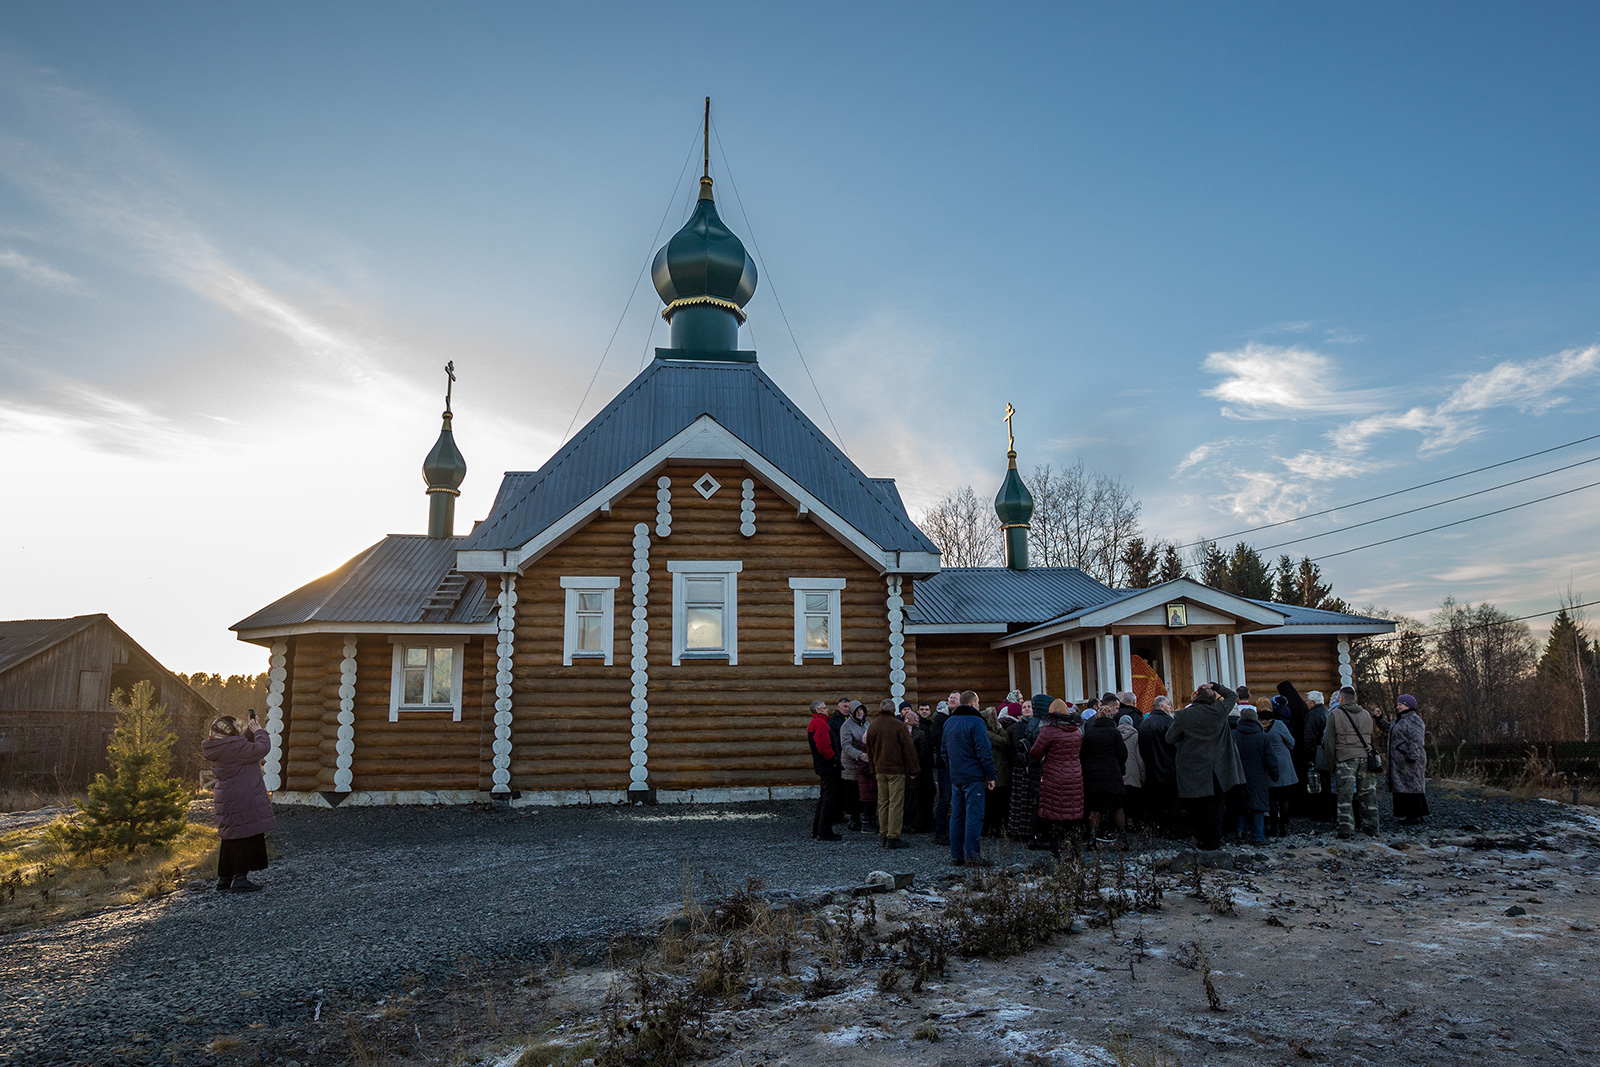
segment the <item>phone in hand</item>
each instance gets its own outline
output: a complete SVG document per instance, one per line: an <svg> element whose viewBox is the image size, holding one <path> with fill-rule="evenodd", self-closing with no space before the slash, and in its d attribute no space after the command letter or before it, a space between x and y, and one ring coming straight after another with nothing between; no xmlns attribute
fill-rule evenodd
<svg viewBox="0 0 1600 1067"><path fill-rule="evenodd" d="M251 707L248 711L248 718L252 721L257 721L257 710Z"/></svg>

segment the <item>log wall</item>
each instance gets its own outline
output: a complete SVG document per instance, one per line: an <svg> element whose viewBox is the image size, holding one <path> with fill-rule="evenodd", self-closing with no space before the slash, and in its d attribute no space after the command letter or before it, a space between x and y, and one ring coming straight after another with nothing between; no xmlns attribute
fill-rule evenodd
<svg viewBox="0 0 1600 1067"><path fill-rule="evenodd" d="M308 792L333 789L334 733L329 733L325 762L323 747L325 724L336 732L338 705L337 690L343 638L335 635L304 635L296 638L290 651L293 665L285 692L285 703L291 709L287 722L282 780L284 790ZM334 691L331 706L325 701L325 675L331 670Z"/></svg>
<svg viewBox="0 0 1600 1067"><path fill-rule="evenodd" d="M995 635L925 634L914 638L917 651L919 694L928 697L936 704L952 691L974 689L986 707L1002 700L1010 688L1006 652L993 650L989 646Z"/></svg>
<svg viewBox="0 0 1600 1067"><path fill-rule="evenodd" d="M1246 635L1243 640L1246 676L1253 693L1259 693L1258 701L1270 698L1279 682L1286 680L1292 681L1302 695L1311 690L1320 690L1328 697L1340 686L1337 653L1337 638L1331 635L1283 636L1258 636Z"/></svg>
<svg viewBox="0 0 1600 1067"><path fill-rule="evenodd" d="M871 566L761 483L755 487L755 536L740 534L741 482L750 475L742 467L702 465L670 468L672 530L666 538L655 536L657 486L654 477L531 566L518 584L512 775L514 789L626 789L629 785L633 526L643 521L651 530L648 624L648 785L664 789L807 784L814 780L805 733L810 701L848 696L873 704L888 694L888 637L885 581ZM672 577L667 564L675 560L740 560L744 568L737 578L737 666L720 661L688 661L672 667ZM589 661L562 666L564 576L618 576L613 667ZM842 664L814 660L795 666L792 577L845 577L841 598ZM708 469L723 486L707 501L691 485ZM917 669L908 638L907 683Z"/></svg>

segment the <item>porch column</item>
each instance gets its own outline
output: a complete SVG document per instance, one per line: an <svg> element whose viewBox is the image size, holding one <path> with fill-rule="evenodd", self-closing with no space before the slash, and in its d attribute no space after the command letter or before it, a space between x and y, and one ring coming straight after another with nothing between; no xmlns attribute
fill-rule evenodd
<svg viewBox="0 0 1600 1067"><path fill-rule="evenodd" d="M1075 640L1066 640L1063 646L1064 672L1064 691L1061 695L1063 699L1076 703L1081 699L1082 675L1082 643Z"/></svg>
<svg viewBox="0 0 1600 1067"><path fill-rule="evenodd" d="M1338 657L1338 666L1340 685L1345 686L1353 685L1353 672L1348 635L1338 635L1336 645Z"/></svg>
<svg viewBox="0 0 1600 1067"><path fill-rule="evenodd" d="M1119 640L1120 669L1118 691L1131 691L1133 687L1133 678L1131 662L1131 643L1129 635L1120 635Z"/></svg>
<svg viewBox="0 0 1600 1067"><path fill-rule="evenodd" d="M1237 679L1237 685L1243 686L1248 685L1245 666L1243 639L1243 635L1236 633L1231 636L1230 640Z"/></svg>
<svg viewBox="0 0 1600 1067"><path fill-rule="evenodd" d="M496 693L492 753L491 794L510 794L511 774L515 632L517 595L514 575L509 574L501 576L497 620Z"/></svg>
<svg viewBox="0 0 1600 1067"><path fill-rule="evenodd" d="M1217 662L1218 676L1215 680L1221 684L1230 688L1236 687L1236 683L1232 679L1232 673L1230 660L1228 635L1218 634L1214 641L1217 651Z"/></svg>
<svg viewBox="0 0 1600 1067"><path fill-rule="evenodd" d="M1097 681L1101 692L1116 688L1116 657L1115 638L1108 634L1097 638L1099 662L1101 667ZM1091 694L1097 698L1100 693Z"/></svg>

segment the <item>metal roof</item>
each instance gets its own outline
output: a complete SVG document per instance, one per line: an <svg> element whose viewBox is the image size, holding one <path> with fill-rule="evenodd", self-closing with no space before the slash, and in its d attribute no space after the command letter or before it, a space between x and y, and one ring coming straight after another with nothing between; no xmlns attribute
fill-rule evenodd
<svg viewBox="0 0 1600 1067"><path fill-rule="evenodd" d="M71 618L0 621L0 673L5 672L101 620L109 619L105 614L90 614Z"/></svg>
<svg viewBox="0 0 1600 1067"><path fill-rule="evenodd" d="M939 550L911 520L891 480L867 477L755 364L656 360L536 472L508 472L488 516L459 546L464 549L515 549L526 543L705 414L755 450L882 549L934 553Z"/></svg>
<svg viewBox="0 0 1600 1067"><path fill-rule="evenodd" d="M1116 592L1078 568L1035 568L1019 571L1003 567L945 568L933 577L918 581L914 587L914 605L907 611L911 622L936 625L955 625L973 623L1036 624L1056 618L1064 611L1101 605L1117 598Z"/></svg>
<svg viewBox="0 0 1600 1067"><path fill-rule="evenodd" d="M1287 616L1284 626L1313 625L1370 624L1385 625L1394 628L1392 621L1357 614L1310 608L1261 600L1251 601L1280 612Z"/></svg>
<svg viewBox="0 0 1600 1067"><path fill-rule="evenodd" d="M457 550L462 546L463 537L433 538L417 534L394 534L371 546L330 573L311 582L230 627L235 632L320 622L418 622L445 578L454 568ZM448 614L429 621L475 624L491 617L493 604L485 600L483 578L470 576Z"/></svg>

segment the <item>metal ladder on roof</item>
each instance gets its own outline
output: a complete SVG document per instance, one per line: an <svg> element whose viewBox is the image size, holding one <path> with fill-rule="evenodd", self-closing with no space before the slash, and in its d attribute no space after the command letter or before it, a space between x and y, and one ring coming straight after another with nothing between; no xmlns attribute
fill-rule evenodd
<svg viewBox="0 0 1600 1067"><path fill-rule="evenodd" d="M468 576L452 568L442 579L423 607L420 620L426 622L445 622L460 601L468 583Z"/></svg>

